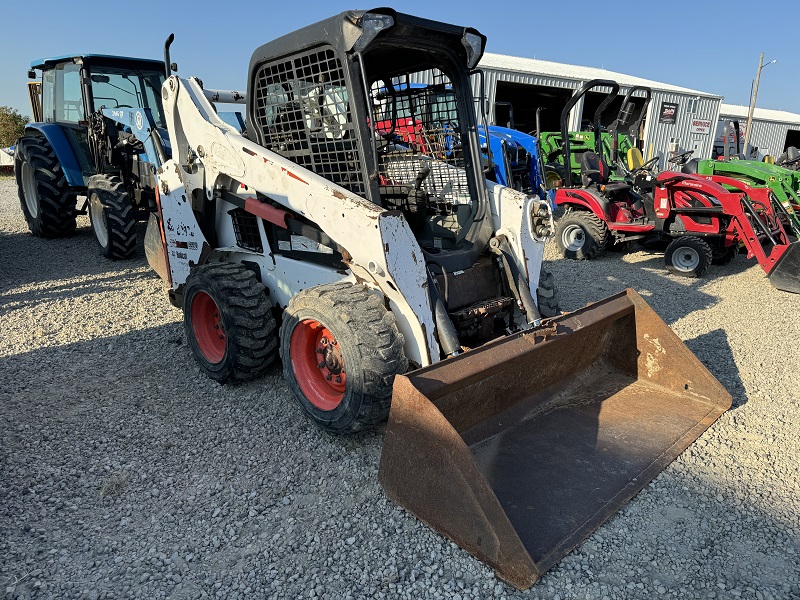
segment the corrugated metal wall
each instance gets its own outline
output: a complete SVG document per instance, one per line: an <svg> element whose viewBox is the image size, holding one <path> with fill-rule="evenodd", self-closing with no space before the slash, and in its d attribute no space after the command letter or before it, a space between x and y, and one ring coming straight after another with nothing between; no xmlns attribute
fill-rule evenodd
<svg viewBox="0 0 800 600"><path fill-rule="evenodd" d="M787 133L790 129L795 130L800 130L800 125L757 119L754 118L752 122L752 130L748 144L758 148L758 159L762 159L767 154L777 157L783 152L784 146L786 141ZM740 122L742 142L744 138L744 128L747 120L746 117L736 117L720 115L719 122L724 123L732 121L736 121Z"/></svg>
<svg viewBox="0 0 800 600"><path fill-rule="evenodd" d="M720 108L721 100L717 98L700 97L655 90L648 110L644 138L644 149L643 154L646 161L655 156L661 157L659 164L660 169L667 169L666 157L673 144L677 144L680 151L694 150L694 158L710 158L712 150ZM678 104L676 124L658 122L663 102ZM691 133L692 122L695 118L712 122L710 130L703 134Z"/></svg>
<svg viewBox="0 0 800 600"><path fill-rule="evenodd" d="M644 154L646 158L658 155L662 157L661 167L665 167L665 158L673 140L678 140L679 147L686 150L695 148L695 156L703 158L710 157L713 145L715 129L719 114L721 100L717 98L691 96L686 94L654 91L648 112L644 137ZM486 93L490 109L489 114L491 119L498 81L576 90L586 82L564 78L484 68ZM677 124L657 123L662 102L670 102L678 104ZM690 134L691 122L694 117L711 121L712 125L708 134ZM570 130L577 130L581 121L582 103L579 103L570 118ZM480 93L478 78L473 78L473 91L476 96ZM688 112L692 100L696 100L693 114ZM629 88L623 85L619 93L626 94Z"/></svg>

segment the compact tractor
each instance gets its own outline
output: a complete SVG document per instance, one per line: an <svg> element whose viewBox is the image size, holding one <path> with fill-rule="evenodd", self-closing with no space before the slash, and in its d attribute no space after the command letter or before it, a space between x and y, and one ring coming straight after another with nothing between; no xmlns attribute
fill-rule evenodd
<svg viewBox="0 0 800 600"><path fill-rule="evenodd" d="M673 274L689 277L701 277L712 263L725 264L735 256L740 241L748 248L749 255L757 257L775 286L785 291L800 292L798 279L800 251L784 232L782 218L787 214L780 203L774 207L768 196L766 204L748 195L752 188L725 189L729 182L687 173L666 171L655 175L651 163L640 164L628 173L627 181L613 181L610 177L611 171L603 155L600 139L595 138L595 152L582 152L581 157L581 183L570 182L556 191L555 204L565 210L556 227L556 242L566 258L591 259L599 255L609 244L622 245L636 241L669 241L665 253L666 268ZM562 112L563 164L570 164L571 146L567 130L569 112L585 93L594 87L607 87L612 91L600 105L595 115L595 121L599 126L603 110L619 87L614 81L594 80L585 84L569 101ZM776 227L780 229L780 234L770 234L776 248L773 260L762 261L763 252L754 247L769 239L765 231ZM670 160L678 166L685 162L690 153L681 153Z"/></svg>
<svg viewBox="0 0 800 600"><path fill-rule="evenodd" d="M144 242L148 262L168 282L171 301L183 310L186 335L200 370L215 382L234 383L260 377L279 356L287 383L302 412L325 432L342 435L373 427L388 419L379 477L388 496L495 569L500 577L521 589L532 585L545 571L628 501L730 406L731 397L636 293L630 289L570 314L558 315L552 279L541 270L544 245L553 229L550 205L539 197L487 180L469 79L483 53L486 38L474 29L439 23L381 8L340 14L263 45L253 53L248 72L246 136L218 116L197 78L168 77L162 90L164 117L173 155L155 169L157 210L151 215ZM400 139L392 130L411 82L428 81L451 94L447 119L423 119L413 133L425 146ZM434 114L434 106L422 106L422 114Z"/></svg>

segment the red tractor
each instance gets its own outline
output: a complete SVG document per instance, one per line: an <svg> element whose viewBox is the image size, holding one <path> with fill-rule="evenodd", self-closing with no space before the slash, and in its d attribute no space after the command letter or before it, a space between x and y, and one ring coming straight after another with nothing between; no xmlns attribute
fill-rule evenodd
<svg viewBox="0 0 800 600"><path fill-rule="evenodd" d="M654 176L647 164L633 171L628 181L609 181L610 169L603 157L599 134L595 152L584 152L581 158L580 183L571 180L556 191L555 204L565 210L556 228L556 242L566 258L582 260L595 258L610 244L622 246L634 241L669 241L665 253L666 268L673 274L689 277L701 277L711 264L726 264L736 255L740 241L747 247L749 257L756 256L775 287L800 294L800 250L797 243L791 243L770 201L768 189L751 187L727 177L710 177L667 171ZM614 95L618 86L614 81L594 80L584 85L565 106L561 118L564 164L571 164L567 121L570 110L589 89L600 86L611 88ZM602 111L611 101L603 101L595 114L595 127L600 128ZM686 159L689 152L670 159L677 164Z"/></svg>

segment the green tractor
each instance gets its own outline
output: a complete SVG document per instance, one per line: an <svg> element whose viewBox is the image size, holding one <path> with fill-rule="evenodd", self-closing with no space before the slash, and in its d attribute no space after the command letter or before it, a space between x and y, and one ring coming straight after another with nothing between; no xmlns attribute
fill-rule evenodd
<svg viewBox="0 0 800 600"><path fill-rule="evenodd" d="M619 86L613 87L597 108L594 115L593 129L567 133L569 137L571 178L575 184L580 182L581 158L585 152L595 152L596 130L600 131L603 153L603 157L612 167L611 180L623 179L629 174L621 167L620 158L627 156L628 151L637 147L641 124L646 114L651 97L651 89L639 86L631 87L625 97L614 121L604 130L602 123L602 115L608 107L617 97ZM564 179L563 136L562 132L543 132L540 137L541 155L547 167L548 175L548 186L553 187L553 182L549 173L556 172ZM635 92L644 92L644 104L637 105L632 98Z"/></svg>

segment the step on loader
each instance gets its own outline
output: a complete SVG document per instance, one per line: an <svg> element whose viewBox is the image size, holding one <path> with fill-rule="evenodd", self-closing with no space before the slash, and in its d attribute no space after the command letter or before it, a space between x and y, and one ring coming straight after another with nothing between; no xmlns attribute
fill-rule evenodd
<svg viewBox="0 0 800 600"><path fill-rule="evenodd" d="M169 283L172 302L183 308L186 336L200 369L217 382L233 383L258 377L279 354L287 383L302 412L323 430L336 435L354 432L388 421L379 477L388 496L489 565L507 582L524 589L629 500L729 407L732 398L638 295L630 290L565 316L558 313L552 277L541 270L544 243L552 234L552 216L547 201L486 180L469 77L484 51L485 37L473 29L435 22L385 9L345 12L259 47L251 58L248 76L246 137L217 117L198 80L168 77L161 93L173 154L158 170L158 212L147 227L147 258ZM398 141L393 133L375 125L377 106L395 115L404 90L414 81L432 81L453 93L447 113L422 105L416 134L426 139L426 151Z"/></svg>

